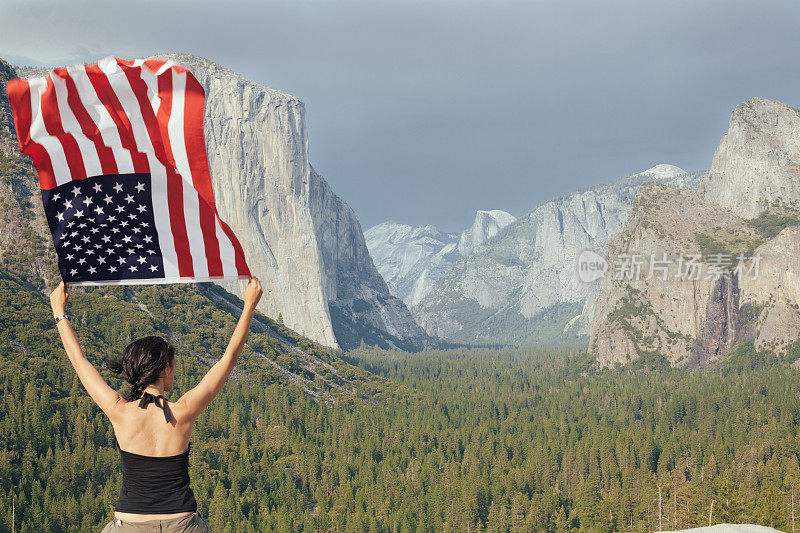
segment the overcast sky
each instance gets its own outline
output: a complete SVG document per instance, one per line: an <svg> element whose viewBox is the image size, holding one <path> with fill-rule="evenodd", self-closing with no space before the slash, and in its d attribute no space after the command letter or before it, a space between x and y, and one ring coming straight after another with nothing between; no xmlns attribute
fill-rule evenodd
<svg viewBox="0 0 800 533"><path fill-rule="evenodd" d="M139 57L162 52L185 52L207 57L254 80L295 95L306 101L311 163L355 210L364 229L387 219L413 224L434 224L444 231L460 231L470 223L476 209L502 209L519 216L544 200L586 185L606 181L666 162L691 171L708 167L735 104L757 95L800 106L800 1L585 1L479 2L405 1L169 2L45 2L0 0L0 56L16 64L68 64L107 56Z"/></svg>

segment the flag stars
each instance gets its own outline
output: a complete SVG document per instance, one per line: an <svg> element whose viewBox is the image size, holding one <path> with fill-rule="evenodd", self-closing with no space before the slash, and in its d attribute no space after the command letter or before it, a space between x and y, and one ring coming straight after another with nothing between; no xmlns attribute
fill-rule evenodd
<svg viewBox="0 0 800 533"><path fill-rule="evenodd" d="M65 208L68 209L72 208L72 200L67 200L65 203Z"/></svg>
<svg viewBox="0 0 800 533"><path fill-rule="evenodd" d="M101 206L97 206L95 209L95 212L99 215L105 214L104 213L103 209Z"/></svg>
<svg viewBox="0 0 800 533"><path fill-rule="evenodd" d="M91 274L95 274L97 270L96 267L93 266L89 268L88 271Z"/></svg>
<svg viewBox="0 0 800 533"><path fill-rule="evenodd" d="M83 200L83 202L87 207L92 204L93 201L92 198L87 196Z"/></svg>
<svg viewBox="0 0 800 533"><path fill-rule="evenodd" d="M108 204L112 203L113 200L111 196L110 195L106 195L104 199L107 205Z"/></svg>
<svg viewBox="0 0 800 533"><path fill-rule="evenodd" d="M142 183L137 183L137 184L135 187L138 192L143 192L144 188L144 184Z"/></svg>
<svg viewBox="0 0 800 533"><path fill-rule="evenodd" d="M137 210L141 213L145 211L147 209L142 205L138 205Z"/></svg>
<svg viewBox="0 0 800 533"><path fill-rule="evenodd" d="M81 210L76 210L75 215L78 219L79 218L84 216L84 212Z"/></svg>
<svg viewBox="0 0 800 533"><path fill-rule="evenodd" d="M101 192L102 187L101 186L99 182L93 185L93 190L97 193Z"/></svg>
<svg viewBox="0 0 800 533"><path fill-rule="evenodd" d="M102 257L98 257L98 263L101 264L105 264L106 260L106 258L101 256Z"/></svg>
<svg viewBox="0 0 800 533"><path fill-rule="evenodd" d="M132 265L129 267L131 271L137 271L137 267L136 265Z"/></svg>
<svg viewBox="0 0 800 533"><path fill-rule="evenodd" d="M143 240L145 241L143 242L150 244L152 240L152 236L148 235L149 236L145 236Z"/></svg>
<svg viewBox="0 0 800 533"><path fill-rule="evenodd" d="M120 205L116 207L116 211L118 212L122 212L124 211L124 207L121 205Z"/></svg>
<svg viewBox="0 0 800 533"><path fill-rule="evenodd" d="M73 187L72 192L75 197L79 196L81 194L81 190L80 188L76 186L77 187Z"/></svg>
<svg viewBox="0 0 800 533"><path fill-rule="evenodd" d="M126 235L122 240L126 243L130 243L132 239L132 237L128 235Z"/></svg>
<svg viewBox="0 0 800 533"><path fill-rule="evenodd" d="M132 195L128 194L125 198L126 202L131 203L135 200L134 199Z"/></svg>
<svg viewBox="0 0 800 533"><path fill-rule="evenodd" d="M155 265L150 265L149 269L150 269L151 272L154 272L158 270L158 267Z"/></svg>
<svg viewBox="0 0 800 533"><path fill-rule="evenodd" d="M120 183L115 183L114 187L113 187L116 192L119 193L121 192L123 187L122 186Z"/></svg>
<svg viewBox="0 0 800 533"><path fill-rule="evenodd" d="M109 269L109 271L113 273L114 272L118 269L114 266L110 266Z"/></svg>
<svg viewBox="0 0 800 533"><path fill-rule="evenodd" d="M143 256L139 256L137 260L140 264L145 262L146 260Z"/></svg>

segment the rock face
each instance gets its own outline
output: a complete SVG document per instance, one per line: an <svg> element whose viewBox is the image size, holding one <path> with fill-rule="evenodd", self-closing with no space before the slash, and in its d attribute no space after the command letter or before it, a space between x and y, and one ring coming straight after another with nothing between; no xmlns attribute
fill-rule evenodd
<svg viewBox="0 0 800 533"><path fill-rule="evenodd" d="M697 193L654 185L641 188L624 231L609 242L608 253L610 273L619 265L629 265L632 257L640 257L642 271L649 274L651 265L662 265L667 253L666 273L638 278L606 275L596 303L589 347L601 367L622 364L647 356L664 357L673 366L708 367L723 359L740 343L752 342L756 350L784 354L797 351L800 334L800 216L798 209L796 157L800 128L799 112L780 103L756 98L736 107L730 122L731 129L719 145L709 177L702 181ZM700 276L687 275L687 266L678 259L696 255Z"/></svg>
<svg viewBox="0 0 800 533"><path fill-rule="evenodd" d="M265 293L259 308L267 315L276 317L280 314L287 326L324 345L352 348L362 341L380 346L419 349L432 341L415 322L402 302L392 296L373 264L366 247L360 226L351 208L333 192L323 178L313 170L309 162L304 103L295 97L250 81L229 70L202 58L179 54L162 56L189 68L206 90L205 136L215 195L220 213L240 239L251 270L260 278ZM241 296L243 290L240 284L227 282L225 288Z"/></svg>
<svg viewBox="0 0 800 533"><path fill-rule="evenodd" d="M476 247L486 242L516 218L510 214L501 210L477 211L473 225L460 234L444 233L431 225L413 227L409 225L388 221L368 229L365 233L366 242L378 270L386 281L392 293L403 300L409 306L413 306L426 296L435 281L454 264L458 258L469 253Z"/></svg>
<svg viewBox="0 0 800 533"><path fill-rule="evenodd" d="M711 255L719 251L732 268L738 253L749 257L762 239L757 230L738 217L707 203L697 192L652 184L640 188L625 230L610 240L607 253L609 267L597 299L589 347L602 367L624 364L649 354L663 354L674 366L708 367L720 360L737 344L752 336L751 307L743 305L740 283L746 272L709 276ZM699 270L691 270L688 262L692 257ZM640 262L638 273L627 267ZM738 243L723 248L714 243Z"/></svg>
<svg viewBox="0 0 800 533"><path fill-rule="evenodd" d="M694 188L704 174L685 172L671 165L659 165L646 171L622 178L609 184L577 191L544 203L498 232L497 236L460 259L436 282L428 295L412 308L412 313L429 334L460 342L480 343L497 342L516 344L549 343L583 343L589 332L593 306L600 282L584 283L579 279L576 265L578 254L587 249L602 253L610 235L621 231L627 219L636 192L644 182L653 181Z"/></svg>
<svg viewBox="0 0 800 533"><path fill-rule="evenodd" d="M737 106L730 117L729 130L720 143L714 157L708 178L698 187L706 199L723 207L744 218L754 218L772 204L800 206L800 111L781 102L755 97Z"/></svg>

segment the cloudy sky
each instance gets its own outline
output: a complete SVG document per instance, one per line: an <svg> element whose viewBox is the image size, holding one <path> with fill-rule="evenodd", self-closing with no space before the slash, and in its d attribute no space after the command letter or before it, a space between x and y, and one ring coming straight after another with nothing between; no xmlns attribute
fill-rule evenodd
<svg viewBox="0 0 800 533"><path fill-rule="evenodd" d="M364 229L387 219L413 224L434 224L446 231L459 231L470 223L476 209L503 209L519 216L546 199L586 185L606 181L665 162L690 170L708 168L735 104L758 95L800 106L800 2L748 1L546 1L514 2L373 0L362 2L307 1L149 2L52 2L0 0L0 56L16 64L62 64L92 60L108 55L134 57L163 52L185 52L205 56L259 82L296 95L306 102L312 164L355 210Z"/></svg>

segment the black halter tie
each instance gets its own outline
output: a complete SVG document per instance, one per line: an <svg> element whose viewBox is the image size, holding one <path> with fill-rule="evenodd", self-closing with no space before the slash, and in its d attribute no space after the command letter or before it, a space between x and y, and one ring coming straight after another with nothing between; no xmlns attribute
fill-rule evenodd
<svg viewBox="0 0 800 533"><path fill-rule="evenodd" d="M170 422L172 418L171 412L167 404L167 400L164 396L160 395L155 396L147 392L143 392L139 404L138 404L140 408L146 409L149 403L153 403L163 410L166 422Z"/></svg>

